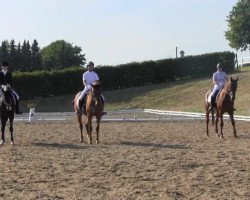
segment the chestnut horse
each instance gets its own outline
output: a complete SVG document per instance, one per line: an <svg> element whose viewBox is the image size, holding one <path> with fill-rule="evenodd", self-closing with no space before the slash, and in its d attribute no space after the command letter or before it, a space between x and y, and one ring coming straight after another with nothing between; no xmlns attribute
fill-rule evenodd
<svg viewBox="0 0 250 200"><path fill-rule="evenodd" d="M238 78L235 80L231 77L224 87L218 95L215 108L216 112L215 131L220 138L224 138L223 133L223 128L224 124L223 119L223 113L228 112L234 132L234 137L237 137L235 126L235 123L233 115L234 115L234 104L237 87ZM207 92L205 97L206 99L205 107L206 111L207 135L209 135L208 127L210 110L209 111L209 106L210 106L207 100L209 95L212 91L208 92ZM214 126L214 109L212 109L212 123ZM220 118L220 125L221 131L220 129L220 134L218 134L218 122Z"/></svg>
<svg viewBox="0 0 250 200"><path fill-rule="evenodd" d="M1 145L5 143L5 127L8 120L9 120L9 125L10 125L9 129L11 134L11 144L14 144L13 127L14 116L15 106L15 102L10 85L6 84L8 85L4 85L1 87L0 96L0 109L1 127L1 133L2 133L0 145L1 143Z"/></svg>
<svg viewBox="0 0 250 200"><path fill-rule="evenodd" d="M82 113L78 111L78 99L81 93L80 91L76 96L75 96L73 105L74 107L74 111L76 112L79 125L81 134L81 140L79 141L83 142L83 129L82 114L86 115L87 121L86 119L85 124L87 135L88 143L92 145L92 120L95 115L96 117L97 122L96 131L96 142L98 145L99 141L99 131L101 119L103 112L104 104L102 99L101 90L101 82L99 81L95 81L92 85L91 83L92 88L89 92L86 98L86 108Z"/></svg>

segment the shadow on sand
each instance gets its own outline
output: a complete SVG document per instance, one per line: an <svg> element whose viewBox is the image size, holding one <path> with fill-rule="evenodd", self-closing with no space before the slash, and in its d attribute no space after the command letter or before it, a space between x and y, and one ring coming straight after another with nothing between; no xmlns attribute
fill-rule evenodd
<svg viewBox="0 0 250 200"><path fill-rule="evenodd" d="M86 147L87 146L73 145L75 144L59 143L48 143L38 142L36 143L31 143L34 145L40 147L56 148L63 149L85 149Z"/></svg>
<svg viewBox="0 0 250 200"><path fill-rule="evenodd" d="M164 144L148 143L132 142L125 141L121 141L122 146L123 145L132 146L147 147L161 148L165 148L180 149L188 149L189 147L183 144L172 144L174 145L168 144Z"/></svg>

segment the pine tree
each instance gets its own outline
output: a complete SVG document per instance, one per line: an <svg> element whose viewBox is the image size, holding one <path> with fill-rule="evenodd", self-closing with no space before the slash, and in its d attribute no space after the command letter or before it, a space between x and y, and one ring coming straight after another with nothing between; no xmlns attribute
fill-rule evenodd
<svg viewBox="0 0 250 200"><path fill-rule="evenodd" d="M31 48L29 42L30 41L27 41L26 46L26 52L27 50L26 55L26 59L27 67L27 71L30 71L31 67Z"/></svg>
<svg viewBox="0 0 250 200"><path fill-rule="evenodd" d="M10 47L9 58L9 63L12 68L12 71L16 70L17 65L16 60L17 59L16 48L14 39L12 39L10 43Z"/></svg>
<svg viewBox="0 0 250 200"><path fill-rule="evenodd" d="M19 41L17 48L16 55L16 69L20 71L21 69L22 64L23 66L22 61L22 54L21 45Z"/></svg>
<svg viewBox="0 0 250 200"><path fill-rule="evenodd" d="M25 56L26 58L26 40L24 40L22 45L21 48L21 60L20 71L26 71L27 67L26 62Z"/></svg>
<svg viewBox="0 0 250 200"><path fill-rule="evenodd" d="M31 67L31 51L29 41L24 40L21 51L22 64L21 71L29 71Z"/></svg>
<svg viewBox="0 0 250 200"><path fill-rule="evenodd" d="M8 63L9 59L9 44L7 40L4 41L3 40L0 48L0 56L1 62L3 61L7 61Z"/></svg>
<svg viewBox="0 0 250 200"><path fill-rule="evenodd" d="M32 72L34 70L41 70L42 68L42 63L40 51L40 48L39 48L37 40L35 39L33 42L31 49L31 68Z"/></svg>

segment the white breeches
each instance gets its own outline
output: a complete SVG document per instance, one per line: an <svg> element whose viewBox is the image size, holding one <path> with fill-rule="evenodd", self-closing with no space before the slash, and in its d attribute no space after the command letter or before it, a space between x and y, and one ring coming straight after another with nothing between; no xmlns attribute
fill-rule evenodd
<svg viewBox="0 0 250 200"><path fill-rule="evenodd" d="M85 86L84 90L82 91L78 99L78 101L83 99L84 95L90 90L91 90L92 87L90 86ZM103 94L101 94L103 101L105 101L105 96L104 98Z"/></svg>
<svg viewBox="0 0 250 200"><path fill-rule="evenodd" d="M220 90L221 88L219 85L215 84L213 89L211 93L211 97L212 96L214 95L216 91Z"/></svg>
<svg viewBox="0 0 250 200"><path fill-rule="evenodd" d="M79 95L79 99L81 99L82 100L85 94L90 90L91 90L91 86L87 85L86 87L85 85L83 92L82 90L80 97Z"/></svg>

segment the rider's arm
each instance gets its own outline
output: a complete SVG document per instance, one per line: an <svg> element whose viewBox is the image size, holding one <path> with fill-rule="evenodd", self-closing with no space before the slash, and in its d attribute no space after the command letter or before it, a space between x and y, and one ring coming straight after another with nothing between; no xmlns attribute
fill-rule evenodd
<svg viewBox="0 0 250 200"><path fill-rule="evenodd" d="M213 74L213 83L216 84L217 84L217 79L215 74Z"/></svg>
<svg viewBox="0 0 250 200"><path fill-rule="evenodd" d="M86 81L87 80L83 80L83 85L86 86L88 85Z"/></svg>

